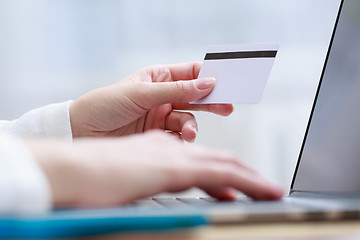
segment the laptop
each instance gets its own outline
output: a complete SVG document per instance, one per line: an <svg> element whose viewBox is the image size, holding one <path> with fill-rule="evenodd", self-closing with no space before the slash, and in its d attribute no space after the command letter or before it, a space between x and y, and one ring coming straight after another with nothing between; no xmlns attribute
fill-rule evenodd
<svg viewBox="0 0 360 240"><path fill-rule="evenodd" d="M221 202L209 197L195 197L153 198L138 200L124 207L91 209L58 209L45 216L9 217L0 217L0 238L48 238L75 237L117 232L165 230L191 227L208 224L247 223L286 221L322 221L350 219L360 219L360 34L360 0L342 0L341 3L313 107L293 178L289 195L278 201L254 201L245 197L239 197L235 202Z"/></svg>
<svg viewBox="0 0 360 240"><path fill-rule="evenodd" d="M169 207L185 205L195 205L206 210L207 220L214 224L221 223L238 223L282 221L327 220L352 219L360 218L360 0L341 0L339 10L313 107L293 178L289 195L280 201L253 201L248 198L240 197L234 202L219 202L211 198L155 198L148 200L149 205L153 201L162 206Z"/></svg>

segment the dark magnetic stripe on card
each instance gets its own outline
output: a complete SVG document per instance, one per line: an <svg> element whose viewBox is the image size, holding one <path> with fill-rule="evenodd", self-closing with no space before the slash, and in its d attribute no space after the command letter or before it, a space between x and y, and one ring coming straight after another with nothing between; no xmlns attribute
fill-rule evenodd
<svg viewBox="0 0 360 240"><path fill-rule="evenodd" d="M207 53L204 60L216 60L235 59L254 58L275 58L277 53L277 51L245 51L243 52L229 52L211 53Z"/></svg>

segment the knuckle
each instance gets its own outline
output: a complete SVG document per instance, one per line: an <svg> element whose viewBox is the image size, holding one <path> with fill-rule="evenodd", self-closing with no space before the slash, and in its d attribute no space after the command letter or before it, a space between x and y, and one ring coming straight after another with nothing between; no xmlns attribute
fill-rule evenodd
<svg viewBox="0 0 360 240"><path fill-rule="evenodd" d="M239 158L235 152L224 150L219 150L218 153L218 157L220 161L236 164L240 164L240 162Z"/></svg>
<svg viewBox="0 0 360 240"><path fill-rule="evenodd" d="M155 65L149 68L149 69L151 72L152 78L154 82L167 82L171 81L172 77L171 72L169 68L163 65Z"/></svg>
<svg viewBox="0 0 360 240"><path fill-rule="evenodd" d="M176 90L178 90L182 91L186 90L186 86L185 88L184 83L183 81L175 81L177 82L173 82L175 83L173 84Z"/></svg>
<svg viewBox="0 0 360 240"><path fill-rule="evenodd" d="M167 189L168 189L172 191L180 191L185 190L193 186L194 184L194 173L192 164L191 164L181 150L180 150L177 155L176 153L171 155L171 157L167 160L167 164L164 165L165 171L167 175L168 182Z"/></svg>
<svg viewBox="0 0 360 240"><path fill-rule="evenodd" d="M228 161L232 163L239 164L240 162L240 161L236 153L232 152L227 152L225 156Z"/></svg>
<svg viewBox="0 0 360 240"><path fill-rule="evenodd" d="M187 174L187 171L182 171L185 169L184 168L177 166L178 167L173 167L168 173L169 184L169 188L171 188L171 190L179 191L180 190L185 190L191 187L192 187L192 179L190 175L191 174Z"/></svg>

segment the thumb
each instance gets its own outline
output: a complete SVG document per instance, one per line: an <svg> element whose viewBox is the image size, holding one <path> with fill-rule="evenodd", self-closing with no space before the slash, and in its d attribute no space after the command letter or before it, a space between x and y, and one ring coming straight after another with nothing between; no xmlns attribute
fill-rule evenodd
<svg viewBox="0 0 360 240"><path fill-rule="evenodd" d="M186 103L198 100L210 94L214 87L216 81L215 78L201 78L203 79L188 80L184 81L164 82L155 83L151 84L150 94L153 96L152 100L153 100L152 104L155 106L167 103L182 102Z"/></svg>

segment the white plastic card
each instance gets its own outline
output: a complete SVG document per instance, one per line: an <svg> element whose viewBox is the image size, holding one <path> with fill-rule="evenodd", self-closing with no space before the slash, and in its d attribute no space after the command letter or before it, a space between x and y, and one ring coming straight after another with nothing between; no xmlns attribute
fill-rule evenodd
<svg viewBox="0 0 360 240"><path fill-rule="evenodd" d="M279 46L277 43L264 43L260 44L223 45L209 46L201 69L198 78L212 77L216 77L216 84L213 91L206 97L197 101L191 103L195 104L214 104L218 103L247 104L255 104L260 102L262 96L274 62Z"/></svg>

